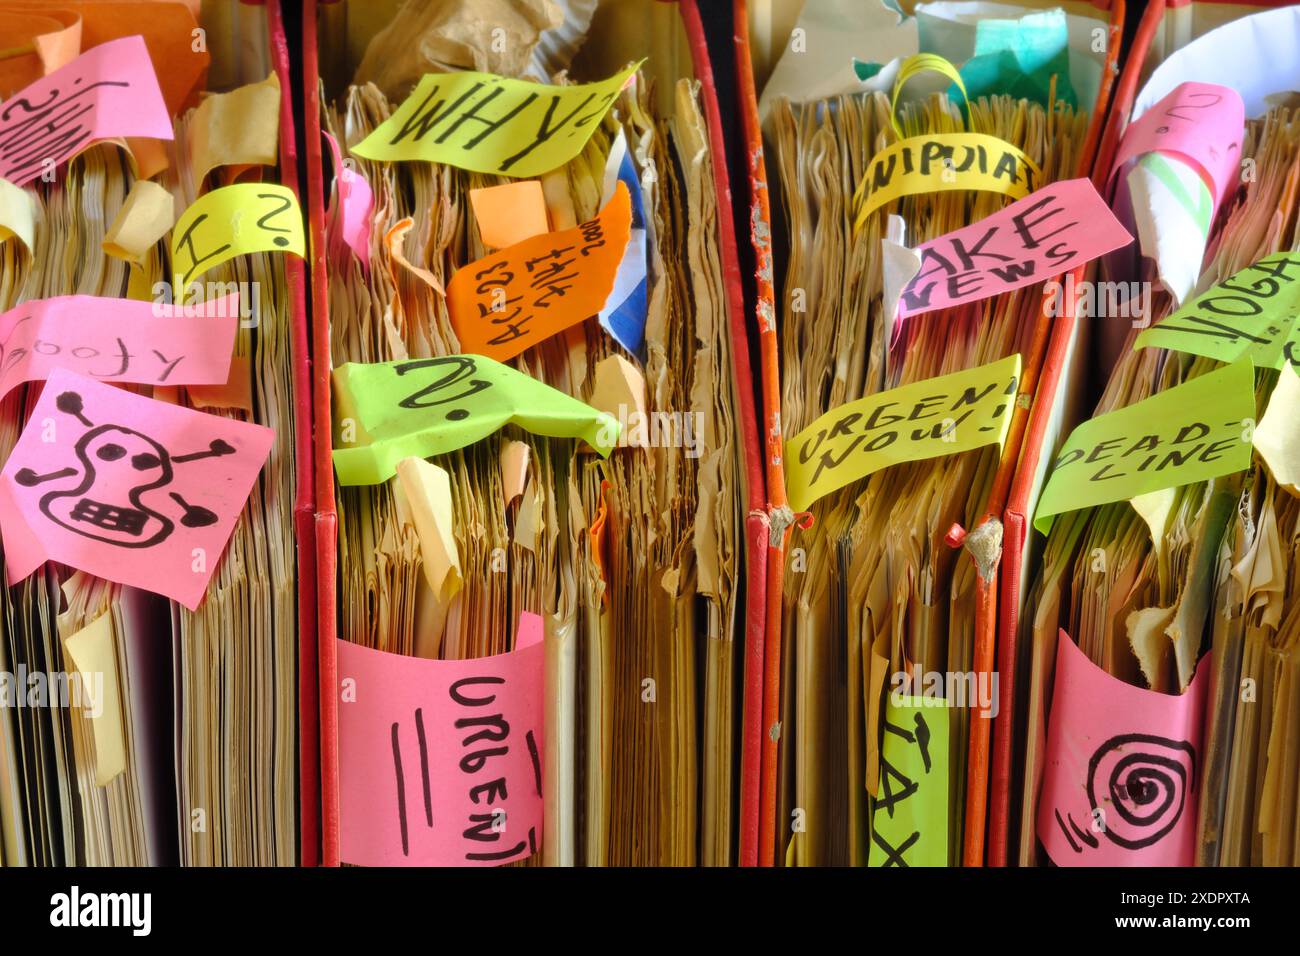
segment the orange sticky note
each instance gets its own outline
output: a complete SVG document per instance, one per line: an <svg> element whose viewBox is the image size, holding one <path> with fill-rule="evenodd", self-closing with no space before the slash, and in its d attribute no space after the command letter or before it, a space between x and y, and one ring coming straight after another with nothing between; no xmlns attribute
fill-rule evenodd
<svg viewBox="0 0 1300 956"><path fill-rule="evenodd" d="M616 273L630 236L631 206L628 190L621 182L613 197L596 218L571 229L533 237L461 268L446 287L450 316L464 352L484 355L498 361L506 361L541 341L598 313L612 290Z"/></svg>
<svg viewBox="0 0 1300 956"><path fill-rule="evenodd" d="M547 208L541 182L537 180L524 180L497 186L470 190L469 197L483 243L491 249L503 249L549 231Z"/></svg>

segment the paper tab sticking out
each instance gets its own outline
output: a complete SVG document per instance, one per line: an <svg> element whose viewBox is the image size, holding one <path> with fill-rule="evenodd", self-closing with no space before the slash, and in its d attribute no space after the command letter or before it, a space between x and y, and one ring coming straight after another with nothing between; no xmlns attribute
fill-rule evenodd
<svg viewBox="0 0 1300 956"><path fill-rule="evenodd" d="M790 507L802 512L820 497L890 465L948 455L1005 441L1021 371L1018 353L997 362L893 389L832 409L784 444Z"/></svg>
<svg viewBox="0 0 1300 956"><path fill-rule="evenodd" d="M572 229L537 236L459 268L447 286L447 300L452 324L464 350L500 361L510 359L541 341L598 313L606 303L629 237L631 218L630 196L621 182L612 201L605 206L597 217Z"/></svg>
<svg viewBox="0 0 1300 956"><path fill-rule="evenodd" d="M171 140L174 132L144 40L138 35L103 43L11 97L0 114L0 177L20 186L40 177L95 143L110 138L138 137Z"/></svg>
<svg viewBox="0 0 1300 956"><path fill-rule="evenodd" d="M434 358L371 364L348 363L334 370L335 417L333 458L340 485L377 484L392 477L401 458L439 455L472 444L511 422L542 436L581 438L603 455L616 445L620 427L615 419L510 367L477 355L457 355Z"/></svg>
<svg viewBox="0 0 1300 956"><path fill-rule="evenodd" d="M287 252L305 258L305 239L302 213L294 193L286 187L272 184L248 183L229 186L206 193L189 206L175 225L172 236L173 295L178 301L191 283L208 270L239 255L257 252Z"/></svg>
<svg viewBox="0 0 1300 956"><path fill-rule="evenodd" d="M1139 334L1135 341L1135 348L1155 347L1205 356L1225 362L1248 357L1256 368L1278 368L1290 357L1300 360L1300 341L1297 336L1300 312L1300 257L1287 253L1275 253L1238 272Z"/></svg>
<svg viewBox="0 0 1300 956"><path fill-rule="evenodd" d="M339 687L338 724L341 859L346 863L369 866L493 866L529 857L541 847L543 820L542 784L544 648L542 619L535 614L522 613L513 652L474 660L429 660L386 653L341 640L337 642Z"/></svg>
<svg viewBox="0 0 1300 956"><path fill-rule="evenodd" d="M0 243L16 237L30 253L34 245L34 219L35 213L33 197L25 190L4 179L0 179Z"/></svg>
<svg viewBox="0 0 1300 956"><path fill-rule="evenodd" d="M918 246L922 267L902 292L898 312L901 318L971 302L1044 281L1134 241L1122 226L1088 179L1055 182L975 223Z"/></svg>
<svg viewBox="0 0 1300 956"><path fill-rule="evenodd" d="M1255 413L1253 369L1244 359L1157 394L1138 403L1082 423L1071 434L1057 458L1040 499L1033 526L1047 534L1055 515L1237 472L1249 467L1251 459L1251 428Z"/></svg>
<svg viewBox="0 0 1300 956"><path fill-rule="evenodd" d="M60 369L52 372L34 410L0 476L0 520L10 585L24 578L49 559L106 579L172 597L192 610L198 606L274 439L270 428L209 415L143 397Z"/></svg>
<svg viewBox="0 0 1300 956"><path fill-rule="evenodd" d="M948 860L949 702L942 699L890 695L885 708L883 744L880 753L880 777L872 807L869 866L947 866Z"/></svg>
<svg viewBox="0 0 1300 956"><path fill-rule="evenodd" d="M1142 254L1155 261L1158 278L1177 303L1182 303L1194 290L1199 277L1214 210L1212 192L1194 168L1176 158L1157 153L1142 155L1126 176L1126 183L1130 192L1132 210Z"/></svg>
<svg viewBox="0 0 1300 956"><path fill-rule="evenodd" d="M175 221L174 200L172 193L159 184L149 180L137 180L132 186L123 205L102 240L102 247L107 254L136 265L142 265L149 252L171 229Z"/></svg>
<svg viewBox="0 0 1300 956"><path fill-rule="evenodd" d="M639 67L639 63L603 81L583 85L551 86L474 72L427 74L392 116L352 150L366 159L390 161L419 160L442 163L478 172L525 178L538 176L569 162L580 152L615 99Z"/></svg>
<svg viewBox="0 0 1300 956"><path fill-rule="evenodd" d="M125 770L126 760L117 659L112 626L112 614L106 612L63 642L67 657L77 672L82 688L82 711L91 721L95 755L95 781L97 786L104 787Z"/></svg>
<svg viewBox="0 0 1300 956"><path fill-rule="evenodd" d="M542 186L540 180L525 180L496 186L469 190L469 197L483 244L491 249L503 249L549 231L548 213Z"/></svg>
<svg viewBox="0 0 1300 956"><path fill-rule="evenodd" d="M1062 630L1059 637L1044 773L1035 829L1053 862L1060 866L1190 866L1194 863L1197 793L1202 767L1201 739L1209 668L1203 661L1186 694L1172 696L1129 685L1098 668Z"/></svg>
<svg viewBox="0 0 1300 956"><path fill-rule="evenodd" d="M281 91L277 75L272 73L260 83L246 84L228 92L206 96L188 122L191 177L197 189L211 171L220 167L230 167L234 174L248 167L273 166L279 162L279 134L281 118Z"/></svg>
<svg viewBox="0 0 1300 956"><path fill-rule="evenodd" d="M602 203L608 205L615 197L619 182L627 189L631 202L631 222L629 238L618 266L613 288L599 314L600 324L621 346L634 356L640 357L648 311L647 261L649 238L641 188L623 130L620 129L613 142L606 166Z"/></svg>
<svg viewBox="0 0 1300 956"><path fill-rule="evenodd" d="M1254 433L1253 442L1277 484L1294 495L1300 495L1300 430L1297 426L1297 415L1300 410L1300 378L1291 364L1287 362L1283 366L1264 415Z"/></svg>
<svg viewBox="0 0 1300 956"><path fill-rule="evenodd" d="M0 316L0 398L21 383L42 380L61 367L100 381L158 385L223 384L227 380L240 308L238 293L191 307L178 307L134 300L76 295L29 301Z"/></svg>
<svg viewBox="0 0 1300 956"><path fill-rule="evenodd" d="M411 511L420 543L424 574L430 589L445 608L463 584L457 546L453 533L452 499L449 474L443 469L420 458L413 457L402 460L397 466L398 483Z"/></svg>
<svg viewBox="0 0 1300 956"><path fill-rule="evenodd" d="M891 343L896 339L902 327L899 311L901 294L910 284L920 270L922 263L920 252L905 245L906 225L902 217L890 213L885 234L882 238L883 295L882 300L886 328L891 330Z"/></svg>
<svg viewBox="0 0 1300 956"><path fill-rule="evenodd" d="M370 262L370 245L371 215L374 203L373 191L365 177L344 160L340 146L331 134L325 133L325 138L330 148L332 158L337 199L327 213L341 240L361 262L363 267L368 270Z"/></svg>

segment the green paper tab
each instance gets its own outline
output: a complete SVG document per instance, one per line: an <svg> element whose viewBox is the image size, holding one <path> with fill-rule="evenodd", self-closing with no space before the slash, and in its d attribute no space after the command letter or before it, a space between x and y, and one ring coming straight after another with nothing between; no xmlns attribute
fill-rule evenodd
<svg viewBox="0 0 1300 956"><path fill-rule="evenodd" d="M1300 340L1296 319L1300 312L1300 258L1290 253L1275 253L1240 271L1140 334L1135 341L1135 348L1157 347L1209 357L1227 363L1246 357L1259 368L1280 368L1284 359L1300 360Z"/></svg>
<svg viewBox="0 0 1300 956"><path fill-rule="evenodd" d="M538 435L581 438L605 456L616 445L621 425L617 420L510 367L479 355L453 355L444 357L371 364L348 363L334 370L334 462L340 485L378 484L394 476L398 461L411 456L423 458L446 453L479 441L510 422Z"/></svg>
<svg viewBox="0 0 1300 956"><path fill-rule="evenodd" d="M948 866L949 704L945 699L889 694L885 707L879 786L872 804L871 842L868 859L869 866Z"/></svg>
<svg viewBox="0 0 1300 956"><path fill-rule="evenodd" d="M1243 359L1119 410L1084 422L1072 432L1053 467L1037 509L1033 526L1046 534L1056 514L1133 498L1150 492L1185 485L1248 469L1252 460L1251 436L1255 412L1254 377L1251 362Z"/></svg>

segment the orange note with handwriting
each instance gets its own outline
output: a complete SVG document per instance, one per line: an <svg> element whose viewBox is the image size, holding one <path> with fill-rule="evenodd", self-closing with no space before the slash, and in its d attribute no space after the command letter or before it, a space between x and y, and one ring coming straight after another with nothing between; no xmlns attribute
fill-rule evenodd
<svg viewBox="0 0 1300 956"><path fill-rule="evenodd" d="M611 200L595 218L572 229L538 235L460 268L446 287L451 320L463 352L483 355L499 361L506 361L534 345L599 313L610 293L630 235L631 205L627 187L620 184Z"/></svg>

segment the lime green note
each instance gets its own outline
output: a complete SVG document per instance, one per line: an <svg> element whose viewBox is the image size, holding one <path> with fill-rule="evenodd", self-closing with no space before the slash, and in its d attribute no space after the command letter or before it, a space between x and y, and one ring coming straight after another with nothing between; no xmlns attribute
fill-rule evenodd
<svg viewBox="0 0 1300 956"><path fill-rule="evenodd" d="M616 445L621 425L616 419L503 364L479 355L450 356L371 364L348 363L334 370L334 462L340 485L378 484L394 476L398 461L411 456L422 458L447 453L480 440L510 422L542 436L581 438L605 456Z"/></svg>
<svg viewBox="0 0 1300 956"><path fill-rule="evenodd" d="M804 511L815 499L890 465L957 453L995 443L1001 446L1008 431L1021 370L1020 356L1016 354L993 363L889 390L832 409L784 444L788 500L793 510Z"/></svg>
<svg viewBox="0 0 1300 956"><path fill-rule="evenodd" d="M1185 485L1244 470L1250 466L1255 409L1253 368L1249 360L1242 359L1135 404L1081 423L1071 434L1053 466L1033 521L1036 528L1046 534L1056 514L1123 500L1154 491Z"/></svg>
<svg viewBox="0 0 1300 956"><path fill-rule="evenodd" d="M1300 312L1300 257L1290 253L1275 253L1240 271L1144 331L1136 339L1135 348L1157 347L1209 357L1227 363L1246 357L1257 367L1280 368L1285 356L1300 359L1300 341L1296 319Z"/></svg>
<svg viewBox="0 0 1300 956"><path fill-rule="evenodd" d="M870 866L948 866L949 706L945 699L890 694L886 703L878 791L872 803L871 840L868 861Z"/></svg>

